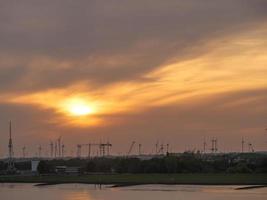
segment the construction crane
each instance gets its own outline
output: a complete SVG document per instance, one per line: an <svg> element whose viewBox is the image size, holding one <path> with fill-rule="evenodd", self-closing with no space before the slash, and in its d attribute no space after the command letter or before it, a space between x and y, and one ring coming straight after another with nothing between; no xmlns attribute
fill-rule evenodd
<svg viewBox="0 0 267 200"><path fill-rule="evenodd" d="M241 147L241 152L244 153L244 146L245 142L243 137L242 136Z"/></svg>
<svg viewBox="0 0 267 200"><path fill-rule="evenodd" d="M91 146L94 146L96 144L87 143L89 144L81 144L79 145L81 150L82 146L88 146L88 156L86 157L90 158L91 156Z"/></svg>
<svg viewBox="0 0 267 200"><path fill-rule="evenodd" d="M51 140L50 142L50 157L52 158L54 154L54 144Z"/></svg>
<svg viewBox="0 0 267 200"><path fill-rule="evenodd" d="M26 156L26 147L24 145L22 149L22 155L24 159Z"/></svg>
<svg viewBox="0 0 267 200"><path fill-rule="evenodd" d="M61 146L61 157L64 158L65 149L65 145L63 143Z"/></svg>
<svg viewBox="0 0 267 200"><path fill-rule="evenodd" d="M143 144L139 144L138 147L138 149L139 157L142 153L141 149L142 145Z"/></svg>
<svg viewBox="0 0 267 200"><path fill-rule="evenodd" d="M63 137L60 136L57 141L58 147L58 157L61 157L62 154L61 149L61 138Z"/></svg>
<svg viewBox="0 0 267 200"><path fill-rule="evenodd" d="M80 158L81 156L81 147L82 147L79 143L77 146L77 157Z"/></svg>
<svg viewBox="0 0 267 200"><path fill-rule="evenodd" d="M99 144L100 156L105 156L106 154L106 149L107 151L107 155L109 155L110 151L110 147L112 147L112 143L111 145L108 141L108 143L101 143Z"/></svg>
<svg viewBox="0 0 267 200"><path fill-rule="evenodd" d="M216 153L218 150L218 142L217 138L214 138L211 140L212 144L212 148L211 149L212 153Z"/></svg>
<svg viewBox="0 0 267 200"><path fill-rule="evenodd" d="M99 156L103 156L103 157L110 154L110 149L112 146L112 144L108 142L106 143L94 143L78 144L77 147L77 157L81 157L82 151L82 147L84 146L88 146L88 156L86 157L90 158L91 156L91 151L92 153L91 149L93 146L97 146L99 149ZM106 153L107 151L107 155Z"/></svg>
<svg viewBox="0 0 267 200"><path fill-rule="evenodd" d="M111 142L110 144L108 140L107 145L107 153L108 157L110 154L110 149L112 146Z"/></svg>
<svg viewBox="0 0 267 200"><path fill-rule="evenodd" d="M165 151L167 154L169 151L169 144L159 143L159 141L157 141L155 145L155 153L156 155L160 154L163 155Z"/></svg>
<svg viewBox="0 0 267 200"><path fill-rule="evenodd" d="M41 145L39 145L38 150L38 157L41 158L42 156L42 149Z"/></svg>
<svg viewBox="0 0 267 200"><path fill-rule="evenodd" d="M157 141L155 145L156 150L155 148L155 154L158 154L158 150L159 142Z"/></svg>
<svg viewBox="0 0 267 200"><path fill-rule="evenodd" d="M164 146L162 142L160 145L160 147L158 151L159 154L164 154Z"/></svg>
<svg viewBox="0 0 267 200"><path fill-rule="evenodd" d="M54 146L54 155L55 159L57 156L57 147L58 149L57 141L55 141Z"/></svg>
<svg viewBox="0 0 267 200"><path fill-rule="evenodd" d="M204 138L203 145L203 152L205 155L207 146L206 138Z"/></svg>
<svg viewBox="0 0 267 200"><path fill-rule="evenodd" d="M254 149L252 143L248 143L249 152L254 152Z"/></svg>
<svg viewBox="0 0 267 200"><path fill-rule="evenodd" d="M127 153L127 156L129 156L132 151L133 148L136 142L134 140L131 144L131 145Z"/></svg>

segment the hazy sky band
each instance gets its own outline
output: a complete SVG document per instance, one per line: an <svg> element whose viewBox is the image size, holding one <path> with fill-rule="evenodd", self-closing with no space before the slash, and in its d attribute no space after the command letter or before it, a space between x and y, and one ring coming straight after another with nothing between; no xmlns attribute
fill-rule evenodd
<svg viewBox="0 0 267 200"><path fill-rule="evenodd" d="M242 135L254 143L259 150L266 148L264 132L267 114L267 55L267 2L263 0L211 0L163 1L159 0L143 1L100 1L11 1L2 0L0 5L0 111L1 155L5 155L9 119L14 120L17 148L17 153L23 145L27 145L35 151L37 144L46 145L61 134L70 146L85 140L110 140L117 144L124 143L114 148L116 152L124 151L133 139L149 145L147 152L157 140L173 143L173 148L179 150L201 148L204 135L208 138L215 136L221 138L221 148L228 150L238 150ZM74 97L83 98L96 108L96 113L83 119L68 116L65 109L66 101Z"/></svg>

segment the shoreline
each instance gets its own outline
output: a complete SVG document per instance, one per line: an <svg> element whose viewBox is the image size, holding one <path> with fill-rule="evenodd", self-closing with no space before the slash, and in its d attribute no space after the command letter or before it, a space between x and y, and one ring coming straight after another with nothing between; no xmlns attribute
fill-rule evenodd
<svg viewBox="0 0 267 200"><path fill-rule="evenodd" d="M5 176L0 176L0 183L36 183L37 186L41 186L72 183L85 184L112 185L115 187L119 187L135 185L155 184L174 185L235 185L246 186L246 188L255 187L267 187L267 174L187 174L183 174L101 174L97 175L93 174L89 175L49 175L27 176L19 176L15 175Z"/></svg>

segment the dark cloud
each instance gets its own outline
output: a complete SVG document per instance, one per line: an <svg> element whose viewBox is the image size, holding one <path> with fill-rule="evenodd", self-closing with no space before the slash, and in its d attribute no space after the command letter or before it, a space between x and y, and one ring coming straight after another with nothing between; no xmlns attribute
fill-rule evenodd
<svg viewBox="0 0 267 200"><path fill-rule="evenodd" d="M209 36L215 32L227 30L231 26L240 25L240 23L247 23L266 16L266 2L261 0L253 1L246 0L228 1L210 0L202 1L190 0L185 2L181 1L164 2L160 1L108 1L54 1L53 3L45 1L7 1L2 3L1 10L1 20L2 24L1 28L2 48L12 51L27 51L59 56L65 52L67 56L79 55L83 54L87 55L91 53L104 51L109 52L125 50L137 41L151 38L173 40L183 42L183 40L197 40L203 37Z"/></svg>
<svg viewBox="0 0 267 200"><path fill-rule="evenodd" d="M246 0L228 1L212 0L199 1L195 0L163 2L158 0L154 1L81 1L54 1L52 2L27 0L29 1L1 1L0 12L0 40L1 44L0 53L16 58L19 54L27 62L21 62L18 58L16 65L4 71L5 77L10 77L14 75L14 71L24 71L15 80L1 77L0 81L2 89L33 90L66 86L80 80L87 80L96 86L121 81L140 78L149 71L156 68L173 57L180 58L194 54L195 50L201 51L202 44L221 35L231 34L245 28L249 25L267 19L266 11L267 5L266 1L260 0L252 1ZM39 63L35 63L36 67L29 67L32 60L36 60L40 55L50 59L57 59L56 63L47 64L44 70L39 70ZM105 60L110 59L116 60L118 55L128 62L117 63L115 67L111 67L109 63L95 64L94 58ZM66 70L56 66L65 62L70 62L72 66ZM27 79L32 80L30 87L27 83ZM88 57L92 59L92 62L87 62ZM4 67L5 63L1 63L0 68Z"/></svg>

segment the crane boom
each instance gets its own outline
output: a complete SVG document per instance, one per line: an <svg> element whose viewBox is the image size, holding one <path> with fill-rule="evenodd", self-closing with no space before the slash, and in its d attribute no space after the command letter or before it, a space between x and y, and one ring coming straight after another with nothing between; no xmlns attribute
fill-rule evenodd
<svg viewBox="0 0 267 200"><path fill-rule="evenodd" d="M129 156L136 142L134 140L131 144L131 145L127 154L127 156Z"/></svg>

